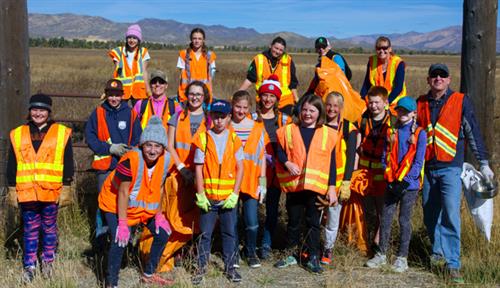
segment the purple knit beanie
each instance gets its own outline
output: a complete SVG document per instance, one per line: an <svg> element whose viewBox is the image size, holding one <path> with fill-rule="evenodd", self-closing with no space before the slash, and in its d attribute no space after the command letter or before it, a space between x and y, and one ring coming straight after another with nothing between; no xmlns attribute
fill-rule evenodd
<svg viewBox="0 0 500 288"><path fill-rule="evenodd" d="M134 24L129 26L125 35L126 38L130 36L136 37L140 41L142 41L142 32L140 26L136 24Z"/></svg>

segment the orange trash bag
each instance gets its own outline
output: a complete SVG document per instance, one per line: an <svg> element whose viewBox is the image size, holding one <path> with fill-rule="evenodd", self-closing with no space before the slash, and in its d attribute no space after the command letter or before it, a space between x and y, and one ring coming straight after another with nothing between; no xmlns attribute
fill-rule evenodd
<svg viewBox="0 0 500 288"><path fill-rule="evenodd" d="M344 99L344 104L343 117L353 123L355 123L366 109L366 104L363 100L358 92L353 89L349 81L346 77L344 73L338 65L327 57L323 56L321 59L321 66L315 69L319 80L314 93L319 96L325 101L328 94L332 92L338 92L342 94Z"/></svg>
<svg viewBox="0 0 500 288"><path fill-rule="evenodd" d="M186 243L192 239L193 233L199 233L199 217L200 213L198 208L195 203L195 186L184 187L182 178L180 174L175 171L166 179L164 190L165 194L163 198L164 215L169 221L172 228L172 234L169 238L158 265L157 272L163 272L170 271L174 265L174 260L173 256L175 252L182 248ZM139 249L141 254L141 258L145 261L149 255L153 239L152 235L148 229L144 229L141 237Z"/></svg>
<svg viewBox="0 0 500 288"><path fill-rule="evenodd" d="M340 218L340 226L339 224L340 233L347 233L347 238L348 244L356 245L361 252L366 255L368 251L368 235L366 227L366 223L364 213L363 198L368 186L368 181L366 178L366 170L362 169L353 172L351 183L351 196L347 202L342 207Z"/></svg>

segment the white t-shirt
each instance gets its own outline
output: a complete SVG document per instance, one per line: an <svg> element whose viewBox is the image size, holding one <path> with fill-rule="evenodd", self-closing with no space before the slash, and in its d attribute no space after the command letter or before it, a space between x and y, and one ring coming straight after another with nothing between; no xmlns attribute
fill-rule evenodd
<svg viewBox="0 0 500 288"><path fill-rule="evenodd" d="M130 69L132 69L133 65L133 61L135 56L136 51L132 52L128 52L127 55L127 62ZM149 61L150 59L150 57L149 52L145 52L147 53L143 55L143 63Z"/></svg>

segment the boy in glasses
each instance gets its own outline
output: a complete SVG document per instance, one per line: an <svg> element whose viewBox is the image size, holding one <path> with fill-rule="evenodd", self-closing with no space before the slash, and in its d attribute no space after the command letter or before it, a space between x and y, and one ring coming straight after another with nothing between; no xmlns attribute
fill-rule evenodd
<svg viewBox="0 0 500 288"><path fill-rule="evenodd" d="M451 76L448 68L445 64L437 63L430 66L427 79L430 89L428 93L419 97L418 101L417 118L418 125L426 129L427 135L426 161L423 188L423 202L424 222L432 244L431 265L438 265L445 264L451 281L455 283L465 283L460 273L460 242L461 230L460 226L461 182L461 174L465 151L465 141L469 142L472 153L480 164L480 170L484 177L494 179L494 174L489 165L487 149L480 133L478 124L475 119L473 107L469 98L463 94L450 90Z"/></svg>
<svg viewBox="0 0 500 288"><path fill-rule="evenodd" d="M150 78L150 85L152 93L149 98L137 101L134 108L140 120L142 129L144 129L147 124L150 117L155 115L161 118L165 128L169 129L167 124L170 118L179 108L179 104L172 98L167 97L166 93L168 86L168 79L165 73L159 70L151 71Z"/></svg>

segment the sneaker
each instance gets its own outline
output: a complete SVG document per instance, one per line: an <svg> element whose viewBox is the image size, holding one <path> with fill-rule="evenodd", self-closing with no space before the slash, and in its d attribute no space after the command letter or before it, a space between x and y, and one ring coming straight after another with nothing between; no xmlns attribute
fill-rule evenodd
<svg viewBox="0 0 500 288"><path fill-rule="evenodd" d="M207 273L207 267L201 267L196 270L194 275L192 276L191 281L193 285L199 285L203 281L204 277Z"/></svg>
<svg viewBox="0 0 500 288"><path fill-rule="evenodd" d="M176 282L172 279L167 279L163 278L158 274L154 273L156 274L149 275L143 274L141 278L141 282L147 284L154 284L164 286L170 286L174 284Z"/></svg>
<svg viewBox="0 0 500 288"><path fill-rule="evenodd" d="M41 271L43 278L47 279L51 279L52 278L54 273L53 262L42 262L41 269Z"/></svg>
<svg viewBox="0 0 500 288"><path fill-rule="evenodd" d="M382 266L387 264L386 255L385 255L378 252L374 255L374 257L369 260L365 263L365 266L371 268L379 268Z"/></svg>
<svg viewBox="0 0 500 288"><path fill-rule="evenodd" d="M265 260L270 258L271 254L271 247L267 246L262 246L259 251L260 252L258 256L259 256L260 259Z"/></svg>
<svg viewBox="0 0 500 288"><path fill-rule="evenodd" d="M397 257L391 268L394 272L401 273L407 271L409 267L408 268L407 258L405 257Z"/></svg>
<svg viewBox="0 0 500 288"><path fill-rule="evenodd" d="M25 267L22 276L22 282L27 284L32 282L34 279L36 275L36 267L34 266L27 266L29 267Z"/></svg>
<svg viewBox="0 0 500 288"><path fill-rule="evenodd" d="M459 269L455 269L449 268L448 271L449 276L449 280L454 284L463 284L465 283L464 279L461 274Z"/></svg>
<svg viewBox="0 0 500 288"><path fill-rule="evenodd" d="M306 251L302 251L300 255L300 259L301 263L305 263L308 262L309 258L309 253Z"/></svg>
<svg viewBox="0 0 500 288"><path fill-rule="evenodd" d="M256 268L261 267L261 265L260 261L256 255L255 255L247 258L247 262L248 266L252 268Z"/></svg>
<svg viewBox="0 0 500 288"><path fill-rule="evenodd" d="M298 264L297 263L297 261L295 257L293 256L288 256L287 258L279 260L279 261L274 264L274 267L277 268L285 268L290 266Z"/></svg>
<svg viewBox="0 0 500 288"><path fill-rule="evenodd" d="M332 249L325 249L323 252L323 254L320 263L324 265L330 265L332 262L332 255L333 257Z"/></svg>
<svg viewBox="0 0 500 288"><path fill-rule="evenodd" d="M238 273L236 269L231 269L224 273L226 274L227 279L234 283L241 282L242 279L240 274Z"/></svg>
<svg viewBox="0 0 500 288"><path fill-rule="evenodd" d="M233 267L234 268L240 268L240 258L241 260L240 254L238 251L235 256Z"/></svg>
<svg viewBox="0 0 500 288"><path fill-rule="evenodd" d="M319 260L317 256L311 256L309 261L307 262L306 267L309 272L316 274L321 274L323 271L323 269L320 264Z"/></svg>

